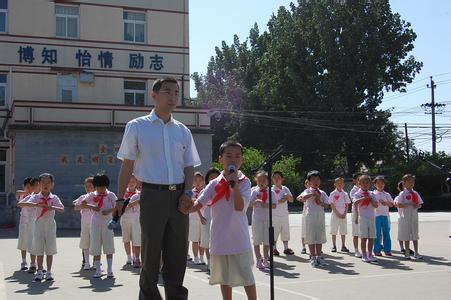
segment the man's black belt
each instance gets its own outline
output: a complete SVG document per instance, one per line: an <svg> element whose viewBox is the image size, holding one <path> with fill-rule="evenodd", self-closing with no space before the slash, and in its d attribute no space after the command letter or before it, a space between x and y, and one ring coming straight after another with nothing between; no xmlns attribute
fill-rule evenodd
<svg viewBox="0 0 451 300"><path fill-rule="evenodd" d="M184 183L168 185L158 184L147 183L143 182L142 184L145 188L154 190L163 191L172 191L183 190L184 188Z"/></svg>

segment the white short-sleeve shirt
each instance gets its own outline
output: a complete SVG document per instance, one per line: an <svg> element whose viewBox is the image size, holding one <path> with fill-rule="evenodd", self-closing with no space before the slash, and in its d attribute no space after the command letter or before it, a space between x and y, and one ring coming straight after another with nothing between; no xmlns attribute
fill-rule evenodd
<svg viewBox="0 0 451 300"><path fill-rule="evenodd" d="M363 216L369 218L374 218L375 216L375 209L370 203L367 205L363 205L363 201L358 204L358 211L360 216ZM354 195L353 199L351 200L354 202L359 199L364 198L366 193L367 192L369 197L374 201L375 197L372 191L362 191L364 190L359 189Z"/></svg>
<svg viewBox="0 0 451 300"><path fill-rule="evenodd" d="M39 194L35 194L31 195L27 202L36 204L48 202L47 203L48 206L53 206L58 207L63 209L64 207L59 197L51 193L46 197L40 193ZM36 207L36 216L39 220L40 218L47 219L53 219L55 216L55 210L46 210L40 207Z"/></svg>
<svg viewBox="0 0 451 300"><path fill-rule="evenodd" d="M289 212L288 211L288 204L286 200L282 203L278 203L278 201L282 199L287 195L292 196L292 194L288 187L284 186L280 188L276 186L273 186L273 193L275 193L276 200L277 205L275 209L273 211L274 216L282 217L287 216L288 216Z"/></svg>
<svg viewBox="0 0 451 300"><path fill-rule="evenodd" d="M253 214L252 218L256 220L267 221L269 220L269 207L262 207L261 204L258 204L253 207ZM260 188L261 187L256 186L251 189L250 203L253 205L256 200L259 199L261 200L263 197L263 193ZM278 204L277 203L276 195L274 191L272 191L271 202L273 204ZM269 192L267 195L268 199L267 198L267 203L269 203ZM266 189L267 193L269 189L269 187L268 186ZM273 209L274 213L275 209Z"/></svg>
<svg viewBox="0 0 451 300"><path fill-rule="evenodd" d="M390 202L393 203L393 199L391 195L388 193L384 191L380 191L376 190L372 192L375 198L378 202L378 206L376 209L375 216L389 216L389 207L380 203L381 200L386 202Z"/></svg>
<svg viewBox="0 0 451 300"><path fill-rule="evenodd" d="M252 251L250 239L246 212L249 205L251 190L251 181L240 172L238 173L240 193L244 202L244 207L242 211L235 210L234 205L234 192L230 188L230 197L228 201L224 197L210 207L211 211L211 232L210 253L214 255L230 255L246 253ZM196 201L206 206L216 195L215 188L224 177L223 172L221 175L211 181L201 193Z"/></svg>
<svg viewBox="0 0 451 300"><path fill-rule="evenodd" d="M413 206L408 204L413 204L414 197L417 197L420 205L424 203L419 193L414 190L410 191L406 189L404 189L395 199L395 203L398 204L404 204L410 205L406 208L399 208L398 206L398 212L401 217L404 217L404 210L409 209L417 210L418 209ZM415 194L416 196L413 195Z"/></svg>
<svg viewBox="0 0 451 300"><path fill-rule="evenodd" d="M101 211L94 211L91 221L91 226L99 226L107 224L112 218L112 213L105 215L102 214L102 211L105 211L115 207L117 198L115 194L108 190L107 189L101 208L99 202L96 202L96 198L100 196L97 191L89 193L84 200L89 204L94 205L99 207Z"/></svg>
<svg viewBox="0 0 451 300"><path fill-rule="evenodd" d="M304 215L308 215L314 213L320 212L324 212L324 207L319 205L315 202L314 197L309 197L308 200L304 202ZM319 192L320 194L320 201L325 204L329 204L329 199L327 195L324 191L320 190L316 190L312 188L307 188L301 195L301 196L305 196L311 194L313 194Z"/></svg>
<svg viewBox="0 0 451 300"><path fill-rule="evenodd" d="M80 210L81 218L81 223L86 224L90 224L93 213L94 212L90 209L86 209L86 208ZM74 205L77 206L81 205L82 203L85 199L88 194L83 194L85 195L81 195L78 199L73 202Z"/></svg>
<svg viewBox="0 0 451 300"><path fill-rule="evenodd" d="M352 202L351 201L348 195L345 191L338 191L336 188L329 196L329 203L334 205L337 210L340 214L344 213L346 209L346 204L350 204Z"/></svg>
<svg viewBox="0 0 451 300"><path fill-rule="evenodd" d="M152 112L148 115L134 119L127 123L120 148L117 157L121 160L128 159L134 161L134 175L139 181L156 184L179 184L184 182L184 168L190 166L199 166L201 162L191 132L185 125L171 117L170 121L166 123L158 117L153 109Z"/></svg>

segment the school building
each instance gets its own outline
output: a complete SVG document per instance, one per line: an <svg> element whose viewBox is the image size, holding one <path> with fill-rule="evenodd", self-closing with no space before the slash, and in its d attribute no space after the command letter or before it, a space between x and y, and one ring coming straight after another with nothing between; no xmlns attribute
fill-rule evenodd
<svg viewBox="0 0 451 300"><path fill-rule="evenodd" d="M23 178L49 172L56 176L55 192L67 206L83 192L83 179L88 175L103 171L110 175L112 181L111 190L115 192L120 162L116 157L126 123L133 118L148 114L153 106L149 91L155 78L174 76L180 83L180 104L173 115L191 129L203 163L202 170L209 167L211 162L211 139L210 120L206 110L186 106L189 95L189 19L188 0L0 0L0 124L2 133L0 140L0 225L14 221L15 190L21 188ZM72 221L59 219L69 227Z"/></svg>

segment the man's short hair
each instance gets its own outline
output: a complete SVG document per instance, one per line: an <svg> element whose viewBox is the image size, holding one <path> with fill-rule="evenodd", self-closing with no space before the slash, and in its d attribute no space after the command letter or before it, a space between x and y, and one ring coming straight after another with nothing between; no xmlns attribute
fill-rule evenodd
<svg viewBox="0 0 451 300"><path fill-rule="evenodd" d="M222 156L225 151L226 148L232 147L236 147L240 148L242 154L243 152L243 147L239 142L231 140L227 141L222 144L221 145L219 149L219 155Z"/></svg>
<svg viewBox="0 0 451 300"><path fill-rule="evenodd" d="M158 93L159 92L161 88L164 83L174 83L178 85L178 81L173 77L166 77L164 78L156 79L153 84L152 87L152 91L156 93Z"/></svg>

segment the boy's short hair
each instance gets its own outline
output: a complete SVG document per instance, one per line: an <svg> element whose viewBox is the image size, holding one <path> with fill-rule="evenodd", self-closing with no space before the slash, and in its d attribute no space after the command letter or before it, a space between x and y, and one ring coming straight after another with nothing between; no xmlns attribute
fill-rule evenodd
<svg viewBox="0 0 451 300"><path fill-rule="evenodd" d="M31 177L26 177L23 181L23 186L30 185L32 185L32 182L33 178Z"/></svg>
<svg viewBox="0 0 451 300"><path fill-rule="evenodd" d="M259 170L255 175L255 177L256 179L261 177L265 177L267 180L268 178L269 177L267 172L263 170Z"/></svg>
<svg viewBox="0 0 451 300"><path fill-rule="evenodd" d="M343 181L344 182L345 181L343 177L338 177L334 179L334 182Z"/></svg>
<svg viewBox="0 0 451 300"><path fill-rule="evenodd" d="M52 174L48 173L43 173L39 175L39 181L42 181L43 178L49 178L53 184L54 180L54 176Z"/></svg>
<svg viewBox="0 0 451 300"><path fill-rule="evenodd" d="M244 149L242 145L239 142L231 140L225 141L227 142L222 143L219 149L219 155L222 156L226 149L230 147L236 147L240 148L242 155L244 150Z"/></svg>
<svg viewBox="0 0 451 300"><path fill-rule="evenodd" d="M107 187L108 189L110 182L109 177L104 173L97 173L93 178L93 182L92 182L94 187Z"/></svg>
<svg viewBox="0 0 451 300"><path fill-rule="evenodd" d="M356 180L361 176L362 176L362 173L358 172L354 173L353 173L352 177L355 181Z"/></svg>
<svg viewBox="0 0 451 300"><path fill-rule="evenodd" d="M412 178L415 180L416 176L415 178L415 175L411 174L406 174L402 177L402 181L405 182L407 179Z"/></svg>
<svg viewBox="0 0 451 300"><path fill-rule="evenodd" d="M278 175L282 178L284 178L283 173L280 171L274 171L272 177L275 177L273 176Z"/></svg>
<svg viewBox="0 0 451 300"><path fill-rule="evenodd" d="M205 185L208 185L209 181L209 179L210 175L214 174L218 174L218 176L222 173L216 168L213 167L209 169L206 174L204 179L205 181Z"/></svg>
<svg viewBox="0 0 451 300"><path fill-rule="evenodd" d="M39 184L40 181L39 178L34 177L30 180L30 184L33 186L37 184Z"/></svg>
<svg viewBox="0 0 451 300"><path fill-rule="evenodd" d="M164 83L174 83L178 85L178 81L173 77L166 77L164 78L156 79L153 84L152 87L152 91L156 93L158 93L159 92L161 88Z"/></svg>
<svg viewBox="0 0 451 300"><path fill-rule="evenodd" d="M93 183L93 178L95 177L91 176L89 176L85 178L84 182L85 184L88 183Z"/></svg>
<svg viewBox="0 0 451 300"><path fill-rule="evenodd" d="M380 175L376 176L373 180L374 185L376 182L380 180L381 181L385 183L385 180L384 176Z"/></svg>
<svg viewBox="0 0 451 300"><path fill-rule="evenodd" d="M317 176L315 177L319 177L321 180L321 175L319 171L315 170L311 170L313 171L309 171L307 174L307 179L309 182L311 178Z"/></svg>
<svg viewBox="0 0 451 300"><path fill-rule="evenodd" d="M370 182L371 184L371 177L368 175L361 175L359 178L359 183L362 182Z"/></svg>

